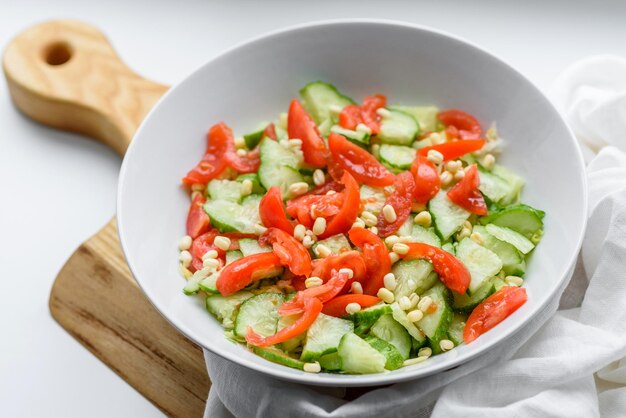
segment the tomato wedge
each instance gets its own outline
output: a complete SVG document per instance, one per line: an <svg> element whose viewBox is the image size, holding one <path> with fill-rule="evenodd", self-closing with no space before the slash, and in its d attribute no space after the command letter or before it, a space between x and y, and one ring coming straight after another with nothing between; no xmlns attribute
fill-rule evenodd
<svg viewBox="0 0 626 418"><path fill-rule="evenodd" d="M288 219L284 207L280 189L278 186L272 186L265 195L264 195L259 204L259 215L263 225L269 228L277 228L293 235L294 226L294 222Z"/></svg>
<svg viewBox="0 0 626 418"><path fill-rule="evenodd" d="M324 314L336 317L342 317L347 315L346 306L351 303L358 303L362 308L366 308L375 305L381 301L378 297L364 294L347 294L345 295L338 296L324 303L322 311Z"/></svg>
<svg viewBox="0 0 626 418"><path fill-rule="evenodd" d="M360 209L360 191L358 183L350 173L346 172L342 175L341 182L345 187L345 198L343 202L343 205L337 214L332 217L327 223L327 226L324 232L318 236L323 239L333 235L345 232L349 229L356 219Z"/></svg>
<svg viewBox="0 0 626 418"><path fill-rule="evenodd" d="M239 173L256 173L260 166L260 152L258 146L252 150L248 151L244 156L239 156L235 151L233 141L233 147L227 154L227 160L229 165Z"/></svg>
<svg viewBox="0 0 626 418"><path fill-rule="evenodd" d="M363 228L355 227L350 230L348 234L351 242L358 247L362 248L367 270L368 278L365 282L362 282L363 290L364 294L376 295L379 289L384 286L384 276L391 271L391 262L389 258L389 253L385 244L377 235Z"/></svg>
<svg viewBox="0 0 626 418"><path fill-rule="evenodd" d="M228 126L222 122L211 127L207 135L207 147L204 156L194 169L193 169L181 180L185 185L202 184L207 184L209 181L218 176L228 167L228 162L225 156L231 148L232 142L232 132Z"/></svg>
<svg viewBox="0 0 626 418"><path fill-rule="evenodd" d="M193 239L194 239L208 231L210 227L210 221L209 217L204 210L203 206L206 201L206 199L202 193L196 193L193 197L189 210L186 222L186 230L188 235Z"/></svg>
<svg viewBox="0 0 626 418"><path fill-rule="evenodd" d="M465 265L454 256L446 251L430 245L422 243L408 243L409 249L408 253L404 255L399 256L406 260L419 259L425 259L432 263L434 271L439 274L441 280L446 287L458 293L465 293L471 281L471 276Z"/></svg>
<svg viewBox="0 0 626 418"><path fill-rule="evenodd" d="M289 138L297 138L302 140L302 149L304 156L304 161L312 167L324 167L326 164L326 158L328 151L315 123L297 99L293 99L289 108L287 129Z"/></svg>
<svg viewBox="0 0 626 418"><path fill-rule="evenodd" d="M458 133L458 137L462 140L475 140L480 138L482 134L482 129L477 119L468 113L455 109L450 109L438 113L437 117L442 123L448 127L454 127Z"/></svg>
<svg viewBox="0 0 626 418"><path fill-rule="evenodd" d="M291 315L301 313L304 307L304 301L310 298L317 298L323 303L333 298L341 292L350 279L348 273L335 271L329 281L320 286L305 289L305 290L297 292L295 297L291 300L282 304L279 308L279 315Z"/></svg>
<svg viewBox="0 0 626 418"><path fill-rule="evenodd" d="M256 236L251 234L233 233L221 233L216 229L212 229L194 239L191 247L189 251L192 255L191 270L194 271L202 269L203 264L202 256L210 250L216 250L218 254L218 257L223 263L225 255L225 251L217 247L213 244L215 237L219 235L227 237L231 239L231 244L228 250L238 250L239 246L238 239L243 238L256 238Z"/></svg>
<svg viewBox="0 0 626 418"><path fill-rule="evenodd" d="M328 195L310 194L304 195L291 200L287 204L287 213L298 220L302 224L308 228L312 227L315 218L319 217L328 218L339 213L345 199L345 193L341 192Z"/></svg>
<svg viewBox="0 0 626 418"><path fill-rule="evenodd" d="M272 336L267 337L263 337L258 334L250 327L248 327L246 335L246 341L255 346L264 347L280 343L288 340L306 332L319 315L322 310L323 306L322 302L316 298L307 298L303 304L303 314L292 324L282 329Z"/></svg>
<svg viewBox="0 0 626 418"><path fill-rule="evenodd" d="M395 188L392 194L387 197L385 204L393 207L397 218L391 222L387 221L382 211L379 215L377 224L378 232L382 237L386 237L397 231L404 223L408 218L411 212L412 203L412 199L415 193L416 187L415 180L412 173L408 172L404 172L396 176Z"/></svg>
<svg viewBox="0 0 626 418"><path fill-rule="evenodd" d="M480 336L494 327L508 317L527 301L527 294L525 288L513 286L505 286L482 302L475 308L467 319L463 334L464 341L469 344Z"/></svg>
<svg viewBox="0 0 626 418"><path fill-rule="evenodd" d="M328 139L329 147L334 161L344 169L349 172L361 183L376 187L380 187L393 184L395 179L394 175L390 172L371 154L367 151L349 141L342 136L335 133L331 133Z"/></svg>
<svg viewBox="0 0 626 418"><path fill-rule="evenodd" d="M275 127L274 123L269 123L265 129L262 136L265 137L267 137L273 140L276 140L277 138Z"/></svg>
<svg viewBox="0 0 626 418"><path fill-rule="evenodd" d="M386 96L379 94L371 96L365 97L362 106L352 105L346 106L339 115L339 125L347 129L355 130L358 124L362 123L369 127L373 134L377 134L380 129L380 117L376 111L380 108L385 107L387 102Z"/></svg>
<svg viewBox="0 0 626 418"><path fill-rule="evenodd" d="M333 271L337 271L342 268L350 268L353 272L353 280L359 282L367 278L367 274L366 263L362 253L354 250L350 250L337 255L331 255L324 258L313 260L313 266L311 276L317 277L321 278L325 283L327 281L332 277Z"/></svg>
<svg viewBox="0 0 626 418"><path fill-rule="evenodd" d="M228 296L245 287L252 282L268 277L270 273L279 271L283 268L280 258L273 253L259 253L243 257L225 266L222 270L216 282L216 286L219 292L224 296Z"/></svg>
<svg viewBox="0 0 626 418"><path fill-rule="evenodd" d="M410 170L415 179L415 187L414 198L417 203L421 204L425 204L439 192L441 183L440 177L434 164L424 156L418 154L412 165Z"/></svg>
<svg viewBox="0 0 626 418"><path fill-rule="evenodd" d="M463 178L447 192L447 196L451 201L472 213L483 216L488 214L488 210L483 196L479 189L480 181L476 164L474 164L467 169Z"/></svg>
<svg viewBox="0 0 626 418"><path fill-rule="evenodd" d="M289 268L294 274L308 277L311 272L311 258L308 251L301 242L283 230L276 228L269 228L259 238L260 245L268 244L272 244L274 254L280 259L283 264Z"/></svg>
<svg viewBox="0 0 626 418"><path fill-rule="evenodd" d="M438 150L443 156L443 160L446 161L456 159L466 154L480 150L486 142L484 139L476 139L474 140L464 140L449 142L422 148L418 151L418 155L427 156L429 150Z"/></svg>

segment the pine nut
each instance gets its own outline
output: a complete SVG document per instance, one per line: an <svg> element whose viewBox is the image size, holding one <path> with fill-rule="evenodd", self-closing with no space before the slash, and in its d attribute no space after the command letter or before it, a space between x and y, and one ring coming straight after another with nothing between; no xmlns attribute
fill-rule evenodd
<svg viewBox="0 0 626 418"><path fill-rule="evenodd" d="M363 289L361 283L356 281L351 284L351 293L356 294L363 294Z"/></svg>
<svg viewBox="0 0 626 418"><path fill-rule="evenodd" d="M313 239L309 236L308 235L303 238L302 243L305 248L310 248L314 243Z"/></svg>
<svg viewBox="0 0 626 418"><path fill-rule="evenodd" d="M451 183L453 179L453 175L449 172L447 171L445 171L441 174L440 179L441 185L444 187L446 187Z"/></svg>
<svg viewBox="0 0 626 418"><path fill-rule="evenodd" d="M428 296L423 296L418 303L418 309L424 313L428 310L432 303L432 298Z"/></svg>
<svg viewBox="0 0 626 418"><path fill-rule="evenodd" d="M361 217L367 226L374 226L376 225L378 220L376 216L372 213L368 211L364 211L361 213Z"/></svg>
<svg viewBox="0 0 626 418"><path fill-rule="evenodd" d="M470 236L470 240L471 239L475 242L480 245L483 245L484 243L484 239L480 233L476 232L472 232Z"/></svg>
<svg viewBox="0 0 626 418"><path fill-rule="evenodd" d="M215 258L205 258L207 259L203 259L203 267L206 268L216 269L219 267L220 263L220 261Z"/></svg>
<svg viewBox="0 0 626 418"><path fill-rule="evenodd" d="M352 227L355 228L364 228L366 227L365 223L361 218L357 218L353 224Z"/></svg>
<svg viewBox="0 0 626 418"><path fill-rule="evenodd" d="M401 243L395 243L392 248L394 252L400 255L404 255L408 253L410 248L407 244Z"/></svg>
<svg viewBox="0 0 626 418"><path fill-rule="evenodd" d="M184 250L180 252L179 256L179 260L182 264L184 267L188 267L190 264L192 260L192 257L190 252L186 250Z"/></svg>
<svg viewBox="0 0 626 418"><path fill-rule="evenodd" d="M392 252L389 253L389 256L391 264L393 264L397 262L400 258L398 254L392 251Z"/></svg>
<svg viewBox="0 0 626 418"><path fill-rule="evenodd" d="M315 185L319 186L325 183L325 175L323 171L319 169L316 169L313 174L313 180Z"/></svg>
<svg viewBox="0 0 626 418"><path fill-rule="evenodd" d="M452 160L453 161L448 161L445 165L446 170L452 174L453 176L462 167L462 163L460 161Z"/></svg>
<svg viewBox="0 0 626 418"><path fill-rule="evenodd" d="M308 184L304 182L298 182L291 184L288 189L289 193L295 196L303 195L304 194L308 192Z"/></svg>
<svg viewBox="0 0 626 418"><path fill-rule="evenodd" d="M357 303L352 302L352 303L347 304L345 308L346 313L351 314L357 313L357 312L361 311L361 306Z"/></svg>
<svg viewBox="0 0 626 418"><path fill-rule="evenodd" d="M369 228L370 232L371 232L376 235L378 235L378 228L375 226L373 226Z"/></svg>
<svg viewBox="0 0 626 418"><path fill-rule="evenodd" d="M315 235L319 235L323 234L326 228L327 223L326 219L322 217L317 217L319 218L316 218L313 226L312 231Z"/></svg>
<svg viewBox="0 0 626 418"><path fill-rule="evenodd" d="M366 132L364 133L370 134L372 133L371 129L366 125L362 123L359 123L356 127L356 131L361 132Z"/></svg>
<svg viewBox="0 0 626 418"><path fill-rule="evenodd" d="M323 258L328 257L332 253L330 249L330 248L323 244L319 244L315 247L314 251L319 257Z"/></svg>
<svg viewBox="0 0 626 418"><path fill-rule="evenodd" d="M421 310L417 309L408 313L407 316L410 322L414 323L420 321L424 316L423 312Z"/></svg>
<svg viewBox="0 0 626 418"><path fill-rule="evenodd" d="M384 287L389 290L391 291L395 290L395 289L397 285L396 279L394 274L390 272L391 273L387 273L384 277Z"/></svg>
<svg viewBox="0 0 626 418"><path fill-rule="evenodd" d="M411 307L411 303L410 299L406 296L402 296L398 301L398 304L401 309L405 311L409 310Z"/></svg>
<svg viewBox="0 0 626 418"><path fill-rule="evenodd" d="M398 242L399 242L399 237L396 235L391 235L387 237L384 239L385 243L388 247L391 247Z"/></svg>
<svg viewBox="0 0 626 418"><path fill-rule="evenodd" d="M524 281L523 278L516 276L506 276L505 278L505 282L510 285L519 287L523 285Z"/></svg>
<svg viewBox="0 0 626 418"><path fill-rule="evenodd" d="M424 347L418 350L418 356L424 356L428 357L432 355L432 349L429 347Z"/></svg>
<svg viewBox="0 0 626 418"><path fill-rule="evenodd" d="M415 223L422 226L426 228L430 227L432 223L432 216L429 211L420 211L414 218L414 223Z"/></svg>
<svg viewBox="0 0 626 418"><path fill-rule="evenodd" d="M394 294L389 290L383 287L378 290L377 295L380 299L389 304L393 303L395 299Z"/></svg>
<svg viewBox="0 0 626 418"><path fill-rule="evenodd" d="M481 164L484 168L488 170L492 170L495 164L495 157L491 154L486 154L483 158L481 162Z"/></svg>
<svg viewBox="0 0 626 418"><path fill-rule="evenodd" d="M254 227L254 233L257 235L261 235L266 232L267 228L260 224L255 224Z"/></svg>
<svg viewBox="0 0 626 418"><path fill-rule="evenodd" d="M231 240L227 237L221 236L216 236L214 240L214 244L220 249L224 251L228 250L231 244Z"/></svg>
<svg viewBox="0 0 626 418"><path fill-rule="evenodd" d="M420 297L415 293L411 293L413 294L409 295L409 299L411 303L409 309L413 308L418 304Z"/></svg>
<svg viewBox="0 0 626 418"><path fill-rule="evenodd" d="M301 224L297 224L294 229L294 239L295 237L298 241L302 241L303 240L305 236L306 228L305 226Z"/></svg>
<svg viewBox="0 0 626 418"><path fill-rule="evenodd" d="M397 217L394 207L388 204L384 205L384 206L382 210L384 218L387 222L392 223L396 221Z"/></svg>
<svg viewBox="0 0 626 418"><path fill-rule="evenodd" d="M243 148L246 146L245 139L242 137L235 137L234 140L234 144L236 148Z"/></svg>
<svg viewBox="0 0 626 418"><path fill-rule="evenodd" d="M404 236L400 236L398 240L399 243L405 243L405 244L409 243L414 242L414 241L413 237L406 235Z"/></svg>
<svg viewBox="0 0 626 418"><path fill-rule="evenodd" d="M242 196L246 196L251 194L252 192L253 185L251 180L247 179L245 179L241 184L240 192Z"/></svg>
<svg viewBox="0 0 626 418"><path fill-rule="evenodd" d="M392 113L388 110L384 108L378 108L376 112L379 116L384 117L382 118L389 117L391 114Z"/></svg>
<svg viewBox="0 0 626 418"><path fill-rule="evenodd" d="M423 356L419 356L417 357L408 359L403 362L403 367L409 366L421 363L427 360L429 358L424 356Z"/></svg>
<svg viewBox="0 0 626 418"><path fill-rule="evenodd" d="M214 249L207 251L202 257L202 259L203 261L207 259L216 259L218 256L218 252L215 250Z"/></svg>
<svg viewBox="0 0 626 418"><path fill-rule="evenodd" d="M347 274L350 280L351 279L354 277L354 273L352 269L348 268L343 268L339 269L338 273L345 274Z"/></svg>
<svg viewBox="0 0 626 418"><path fill-rule="evenodd" d="M442 339L439 344L442 351L448 351L454 348L454 343L451 341L447 339Z"/></svg>
<svg viewBox="0 0 626 418"><path fill-rule="evenodd" d="M315 362L311 363L305 363L303 367L303 371L310 373L317 373L321 372L321 367L319 363L320 362Z"/></svg>
<svg viewBox="0 0 626 418"><path fill-rule="evenodd" d="M441 164L443 161L443 154L436 150L432 149L428 151L427 155L427 159L433 163L434 164Z"/></svg>
<svg viewBox="0 0 626 418"><path fill-rule="evenodd" d="M461 169L455 173L454 176L454 180L459 181L463 179L465 175L465 171L464 171Z"/></svg>
<svg viewBox="0 0 626 418"><path fill-rule="evenodd" d="M191 247L192 243L192 238L188 235L184 235L180 240L178 244L178 247L180 251L187 250Z"/></svg>
<svg viewBox="0 0 626 418"><path fill-rule="evenodd" d="M321 278L313 276L311 276L305 280L305 287L307 288L311 288L320 286L323 284L323 280Z"/></svg>

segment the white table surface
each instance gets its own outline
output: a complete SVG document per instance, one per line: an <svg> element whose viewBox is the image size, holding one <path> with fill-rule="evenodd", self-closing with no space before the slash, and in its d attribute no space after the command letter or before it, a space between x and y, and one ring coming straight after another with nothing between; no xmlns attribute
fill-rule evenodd
<svg viewBox="0 0 626 418"><path fill-rule="evenodd" d="M117 176L120 161L114 153L98 143L43 127L28 120L12 107L5 82L0 81L0 315L0 416L13 417L58 416L69 417L117 417L162 416L159 411L73 339L51 318L48 308L48 295L55 276L74 249L107 222L114 213ZM389 1L367 2L312 1L307 3L287 2L130 1L108 0L95 3L82 0L31 1L0 0L0 44L3 48L16 33L34 23L53 18L76 18L90 22L104 31L130 67L149 78L169 84L179 81L194 69L224 49L255 35L300 22L339 17L371 17L406 20L439 28L464 37L498 54L546 90L560 71L579 58L598 53L624 53L626 3L590 2L505 2L495 1L475 2L459 1L402 3Z"/></svg>

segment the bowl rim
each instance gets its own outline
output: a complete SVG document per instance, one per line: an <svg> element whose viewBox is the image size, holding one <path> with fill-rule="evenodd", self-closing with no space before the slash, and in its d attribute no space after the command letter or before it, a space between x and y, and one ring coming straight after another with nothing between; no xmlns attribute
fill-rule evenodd
<svg viewBox="0 0 626 418"><path fill-rule="evenodd" d="M171 86L147 114L136 131L124 157L120 170L118 182L116 213L119 240L127 263L133 276L151 304L172 326L199 346L225 359L252 370L284 380L317 386L343 386L348 387L385 385L417 379L451 369L475 359L497 345L502 344L527 326L530 321L547 306L556 292L570 276L580 250L586 229L588 208L588 188L583 155L576 138L561 112L536 84L503 59L486 49L468 40L445 31L424 25L399 20L368 18L341 18L317 20L288 26L264 33L238 43L207 60L186 76ZM447 361L435 366L424 372L419 367L402 374L381 373L365 375L337 375L326 373L315 374L307 373L293 374L293 369L264 360L254 361L239 357L233 353L220 351L204 345L194 338L194 332L182 321L170 317L166 314L167 309L160 306L149 288L143 285L132 258L124 234L126 221L122 207L124 186L129 164L135 148L134 138L139 136L153 113L172 93L188 83L192 83L206 67L243 47L247 46L292 32L328 26L355 25L361 24L377 25L428 32L457 42L484 54L496 61L528 83L549 106L553 108L563 123L575 148L575 155L582 170L576 174L580 177L582 188L581 193L583 204L580 212L581 220L581 227L576 240L575 249L561 270L555 272L560 276L549 291L553 295L537 305L521 320L516 328L502 328L500 337L489 341L476 350L452 357Z"/></svg>

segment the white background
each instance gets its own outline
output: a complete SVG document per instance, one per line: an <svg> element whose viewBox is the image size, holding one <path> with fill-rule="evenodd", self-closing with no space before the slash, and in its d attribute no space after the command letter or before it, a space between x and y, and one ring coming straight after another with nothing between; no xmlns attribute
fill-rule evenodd
<svg viewBox="0 0 626 418"><path fill-rule="evenodd" d="M5 82L0 83L0 416L8 417L62 416L67 417L120 417L161 416L160 412L68 335L49 315L48 295L55 276L74 249L107 222L114 213L116 184L120 161L114 153L98 143L43 127L26 119L12 107ZM49 1L0 0L0 45L4 48L14 34L36 22L53 18L77 18L90 22L103 30L129 66L149 78L167 84L175 83L222 50L258 34L300 22L338 17L371 17L406 20L439 28L464 37L489 49L519 69L545 91L560 71L579 58L598 53L626 54L626 2L561 2L533 1L516 2L490 1L401 2L383 1L239 2L116 0L96 2L63 0Z"/></svg>

